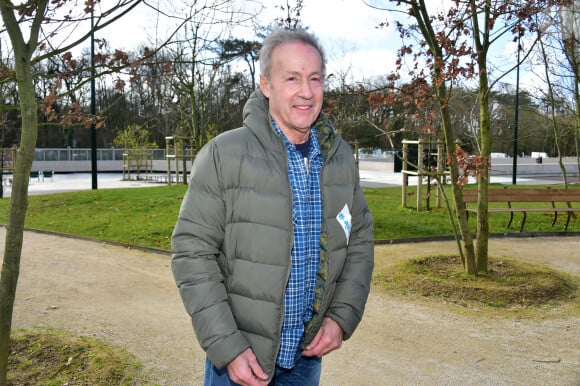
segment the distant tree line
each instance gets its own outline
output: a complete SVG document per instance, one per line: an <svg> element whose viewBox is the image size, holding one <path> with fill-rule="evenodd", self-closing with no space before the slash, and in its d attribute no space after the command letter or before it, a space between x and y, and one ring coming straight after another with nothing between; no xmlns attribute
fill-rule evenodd
<svg viewBox="0 0 580 386"><path fill-rule="evenodd" d="M197 63L189 56L186 49L163 49L141 66L133 79L122 87L118 86L118 74L105 75L98 79L95 90L97 111L104 121L97 131L97 147L113 147L115 137L128 126L136 125L150 132L150 138L161 148L165 147L165 136L180 135L193 137L197 149L217 134L241 126L244 103L256 87L257 57L260 46L259 42L234 39L221 41L213 48L220 61L212 63ZM389 93L405 94L417 92L416 85L408 84L393 89L386 79L377 78L370 84L355 83L338 85L329 78L327 85L325 108L345 139L362 147L372 147L387 150L399 150L401 140L424 136L426 123L432 126L433 139L438 138L439 123L437 115L432 115L434 110L414 107L413 98L385 97ZM555 137L552 133L548 104L533 98L527 91L519 92L520 115L518 148L520 153L529 154L533 151L542 151L552 155L556 153ZM492 93L490 99L492 114L492 151L512 155L513 130L512 125L515 108L515 89L510 87ZM477 90L465 88L456 89L449 103L456 135L468 150L474 150L478 125ZM91 146L89 131L82 122L65 124L51 121L47 115L40 111L37 148L77 147L87 148ZM14 84L5 83L0 86L3 92L0 146L4 148L19 144L21 123L17 107L19 103ZM575 115L562 108L557 115L561 136L562 155L575 155ZM68 97L54 102L53 110L65 111L78 102L87 111L91 91L86 84ZM52 78L38 75L35 79L35 88L39 99L45 98L52 86ZM89 53L84 51L77 61L79 82L90 73ZM39 74L51 74L62 70L64 63L41 63L36 66ZM68 80L67 87L75 88L75 78ZM129 56L137 56L140 52L128 52Z"/></svg>
<svg viewBox="0 0 580 386"><path fill-rule="evenodd" d="M112 147L116 136L128 127L136 126L150 132L150 138L158 147L165 148L165 137L174 135L191 137L197 149L217 134L241 126L244 103L257 85L259 51L263 37L275 27L301 27L299 19L301 6L300 2L295 6L280 7L284 16L269 26L255 27L255 39L251 40L211 33L211 29L219 25L220 20L214 14L211 22L201 14L193 15L189 21L169 43L153 52L146 44L127 52L114 51L107 54L122 56L125 63L140 63L123 72L108 71L100 74L95 83L96 108L100 121L97 132L97 147ZM356 79L356 74L329 74L326 85L325 111L329 114L345 139L362 147L380 148L384 150L401 150L401 140L425 138L426 133L434 139L441 138L441 124L435 104L416 106L417 93L433 93L428 84L404 83L395 84L387 75L363 82L345 79ZM35 63L34 86L38 101L46 100L59 81L66 96L54 100L50 110L39 110L38 148L74 147L87 148L91 146L90 131L83 120L50 119L55 114L61 116L73 109L89 111L91 67L90 52L85 48L75 59L69 53ZM554 102L519 90L519 126L518 153L525 155L537 150L554 156L560 146L561 155L576 155L577 124L574 111L565 107L567 102L556 103L555 118L551 110ZM476 153L479 122L478 87L458 84L449 101L452 121L456 137L467 151ZM492 151L513 156L513 125L516 91L513 85L493 88L489 96L491 115ZM20 103L15 81L0 70L0 148L18 146L21 124L18 108ZM0 61L9 69L14 58L0 44ZM97 55L107 52L107 42L96 39L100 49ZM559 131L556 137L553 132L554 119Z"/></svg>

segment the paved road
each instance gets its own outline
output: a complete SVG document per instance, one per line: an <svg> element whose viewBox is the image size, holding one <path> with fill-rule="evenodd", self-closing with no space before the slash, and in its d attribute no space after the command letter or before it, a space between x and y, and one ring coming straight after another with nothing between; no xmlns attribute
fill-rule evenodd
<svg viewBox="0 0 580 386"><path fill-rule="evenodd" d="M33 195L80 190L92 190L92 175L88 173L72 173L68 174L55 174L51 179L30 179L29 194ZM375 161L362 161L359 163L361 182L362 187L393 187L402 185L402 174L393 172L393 162ZM159 183L139 181L132 181L122 180L122 173L98 173L97 180L97 188L102 189L159 186ZM522 185L537 184L557 184L561 182L559 178L543 177L539 178L531 177L517 178L517 183ZM493 176L491 181L495 183L509 184L513 183L511 177ZM5 175L4 196L9 197L11 193L10 175ZM410 176L409 185L417 185L417 178ZM165 177L165 174L157 173L158 176Z"/></svg>

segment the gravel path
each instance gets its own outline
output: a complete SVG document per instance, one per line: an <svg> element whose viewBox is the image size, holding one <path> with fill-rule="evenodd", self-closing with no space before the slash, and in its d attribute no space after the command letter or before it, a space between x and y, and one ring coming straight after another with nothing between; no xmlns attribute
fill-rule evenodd
<svg viewBox="0 0 580 386"><path fill-rule="evenodd" d="M397 299L372 291L363 321L352 339L344 343L343 348L324 359L322 385L580 385L580 317L577 307L563 307L546 311L543 318L525 319L509 313L480 315L451 308L455 306ZM49 326L66 329L73 333L95 336L125 348L135 354L161 385L198 385L202 384L204 355L198 346L171 275L168 255L140 251L102 243L30 232L26 232L15 309L13 327ZM492 256L510 256L554 266L580 276L580 236L569 237L494 239L489 242ZM383 267L399 259L439 253L455 253L455 246L451 241L377 246L377 267ZM0 235L2 249L5 230L1 227Z"/></svg>

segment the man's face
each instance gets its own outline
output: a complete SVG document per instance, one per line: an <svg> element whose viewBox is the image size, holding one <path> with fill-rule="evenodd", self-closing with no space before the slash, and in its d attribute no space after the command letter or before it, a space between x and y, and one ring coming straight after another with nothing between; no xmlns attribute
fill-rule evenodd
<svg viewBox="0 0 580 386"><path fill-rule="evenodd" d="M272 54L269 80L264 74L260 78L260 86L264 94L269 100L269 107L270 113L289 140L294 143L301 143L307 140L311 126L317 118L321 110L323 101L323 87L322 60L320 55L314 47L301 42L291 42L280 45L274 49Z"/></svg>

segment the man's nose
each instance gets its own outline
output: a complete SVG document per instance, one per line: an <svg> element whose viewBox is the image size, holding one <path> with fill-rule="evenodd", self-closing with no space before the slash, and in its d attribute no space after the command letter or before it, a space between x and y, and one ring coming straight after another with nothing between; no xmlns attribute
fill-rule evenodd
<svg viewBox="0 0 580 386"><path fill-rule="evenodd" d="M302 81L300 85L300 96L306 99L311 99L313 95L313 87L311 84L309 79L305 79L307 80Z"/></svg>

